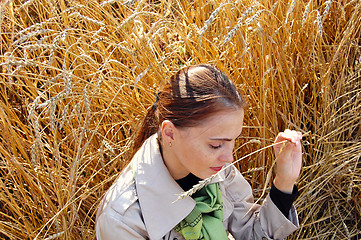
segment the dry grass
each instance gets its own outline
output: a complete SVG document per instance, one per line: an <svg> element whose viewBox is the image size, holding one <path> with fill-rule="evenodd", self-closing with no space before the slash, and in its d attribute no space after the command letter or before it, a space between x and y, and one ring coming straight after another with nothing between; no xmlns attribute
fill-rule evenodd
<svg viewBox="0 0 361 240"><path fill-rule="evenodd" d="M278 131L287 127L310 133L304 140L304 168L299 183L300 195L296 203L300 216L301 228L289 239L361 239L361 103L361 2L353 0L243 1L157 1L116 0L100 1L89 0L59 1L30 0L26 1L5 0L0 3L0 24L1 30L0 59L0 237L7 239L94 239L94 222L98 203L126 162L132 134L147 108L154 100L154 94L161 83L175 71L183 66L196 63L213 63L231 76L250 104L245 122L244 137L237 145L244 146L235 152L237 158L270 144ZM239 167L254 188L256 196L260 196L273 158L272 152L267 150L256 154L240 163ZM243 145L251 139L260 140Z"/></svg>

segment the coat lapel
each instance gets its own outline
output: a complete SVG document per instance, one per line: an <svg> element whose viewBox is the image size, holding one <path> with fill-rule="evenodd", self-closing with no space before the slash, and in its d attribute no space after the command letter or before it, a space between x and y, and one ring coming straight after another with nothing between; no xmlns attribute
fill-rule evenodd
<svg viewBox="0 0 361 240"><path fill-rule="evenodd" d="M136 189L138 196L140 206L143 216L146 228L151 239L160 239L170 231L194 209L195 201L190 197L176 201L179 195L183 193L183 189L177 184L170 174L162 159L157 138L157 133L148 138L145 142L138 152L137 152L132 161L132 168L135 175ZM219 176L211 182L216 182L223 181L223 176Z"/></svg>
<svg viewBox="0 0 361 240"><path fill-rule="evenodd" d="M146 141L138 152L134 159L133 167L135 167L136 185L136 190L138 194L140 206L143 216L146 228L151 239L159 239L172 229L191 212L195 205L195 201L189 197L179 201L175 201L177 198L183 191L171 176L163 162L157 140L157 136L156 134L147 139Z"/></svg>

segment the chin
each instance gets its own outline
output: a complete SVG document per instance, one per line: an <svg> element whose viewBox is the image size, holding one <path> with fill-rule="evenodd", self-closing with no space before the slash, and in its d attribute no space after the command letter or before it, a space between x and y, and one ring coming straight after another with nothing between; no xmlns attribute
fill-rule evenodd
<svg viewBox="0 0 361 240"><path fill-rule="evenodd" d="M202 178L200 179L204 180L212 176L214 174L204 174L200 177L198 178Z"/></svg>

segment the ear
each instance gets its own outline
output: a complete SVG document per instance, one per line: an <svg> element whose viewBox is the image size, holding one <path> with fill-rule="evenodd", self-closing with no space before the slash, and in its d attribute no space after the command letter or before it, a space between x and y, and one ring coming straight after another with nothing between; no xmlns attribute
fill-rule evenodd
<svg viewBox="0 0 361 240"><path fill-rule="evenodd" d="M162 139L163 139L167 142L174 140L175 127L173 123L172 122L168 120L164 120L161 125L161 129Z"/></svg>

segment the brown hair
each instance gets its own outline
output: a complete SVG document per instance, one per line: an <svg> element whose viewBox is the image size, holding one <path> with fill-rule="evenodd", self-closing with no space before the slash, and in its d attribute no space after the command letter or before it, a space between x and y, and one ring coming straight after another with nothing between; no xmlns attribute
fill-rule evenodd
<svg viewBox="0 0 361 240"><path fill-rule="evenodd" d="M200 121L219 111L241 108L245 107L246 103L238 92L235 86L227 75L214 66L205 64L201 65L196 65L184 68L171 77L166 85L161 92L158 92L156 102L149 109L136 135L133 147L132 155L136 152L147 138L158 131L160 124L165 120L169 120L177 127L191 127L200 124Z"/></svg>

